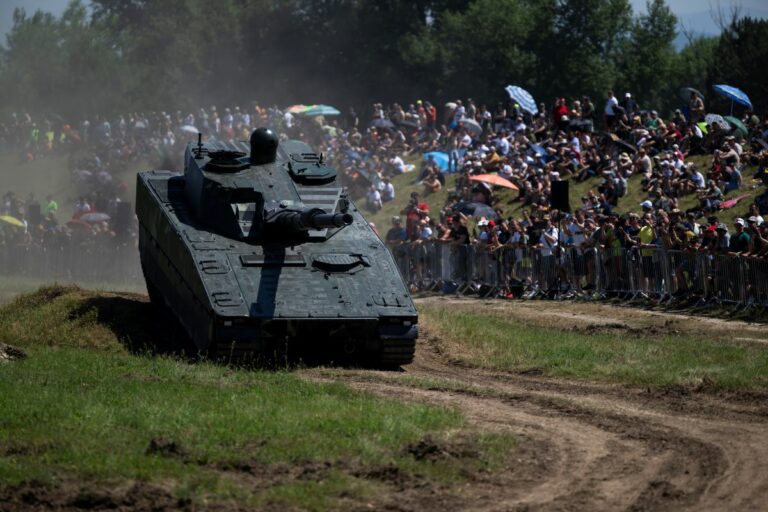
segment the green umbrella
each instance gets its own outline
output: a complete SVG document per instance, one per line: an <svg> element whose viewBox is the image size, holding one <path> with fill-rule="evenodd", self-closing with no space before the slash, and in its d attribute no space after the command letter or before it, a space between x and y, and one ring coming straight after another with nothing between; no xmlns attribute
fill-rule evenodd
<svg viewBox="0 0 768 512"><path fill-rule="evenodd" d="M741 120L732 116L725 116L724 118L733 128L737 132L741 133L741 135L746 137L748 135L748 131L746 127Z"/></svg>

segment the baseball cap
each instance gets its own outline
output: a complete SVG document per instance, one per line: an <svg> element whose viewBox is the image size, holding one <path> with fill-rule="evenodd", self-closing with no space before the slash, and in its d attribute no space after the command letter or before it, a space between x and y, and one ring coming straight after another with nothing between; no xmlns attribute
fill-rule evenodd
<svg viewBox="0 0 768 512"><path fill-rule="evenodd" d="M652 201L646 200L642 202L641 201L640 206L643 208L652 209L653 207L653 206L651 202Z"/></svg>
<svg viewBox="0 0 768 512"><path fill-rule="evenodd" d="M480 218L482 219L476 224L479 226L485 226L489 224L489 221L484 218Z"/></svg>
<svg viewBox="0 0 768 512"><path fill-rule="evenodd" d="M717 230L728 231L727 225L723 223L719 223L716 228Z"/></svg>
<svg viewBox="0 0 768 512"><path fill-rule="evenodd" d="M757 217L755 216L750 216L747 220L747 222L752 223L757 223L758 221Z"/></svg>
<svg viewBox="0 0 768 512"><path fill-rule="evenodd" d="M494 227L496 226L496 222L493 220L489 220L487 224L488 224L489 227Z"/></svg>
<svg viewBox="0 0 768 512"><path fill-rule="evenodd" d="M738 218L735 220L735 224L738 225L745 226L745 222L743 218Z"/></svg>

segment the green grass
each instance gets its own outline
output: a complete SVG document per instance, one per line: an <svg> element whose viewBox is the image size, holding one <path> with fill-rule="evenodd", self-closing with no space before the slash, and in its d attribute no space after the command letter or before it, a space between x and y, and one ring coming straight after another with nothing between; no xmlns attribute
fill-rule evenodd
<svg viewBox="0 0 768 512"><path fill-rule="evenodd" d="M532 326L496 313L483 313L480 309L466 310L423 303L420 308L421 323L431 332L446 340L448 355L473 366L513 371L541 370L545 375L618 382L636 385L660 387L674 385L697 386L703 383L713 389L768 390L768 348L734 345L723 342L686 335L645 335L620 331L616 333L602 332L587 333Z"/></svg>
<svg viewBox="0 0 768 512"><path fill-rule="evenodd" d="M147 304L124 297L92 293L73 287L48 287L0 307L0 341L24 348L29 357L0 365L0 482L7 485L31 480L92 482L149 481L172 487L176 495L201 503L233 501L246 506L271 504L315 510L339 506L340 500L374 500L387 486L380 481L359 476L359 470L391 464L407 474L421 475L442 485L464 482L468 470L491 466L515 444L508 436L469 434L458 410L380 398L336 383L318 384L300 379L289 371L252 371L205 363L192 364L178 359L130 353L125 346L146 323ZM480 455L473 459L417 460L404 449L428 435L447 443L465 434ZM243 463L262 465L273 480L259 486L228 468ZM329 466L320 479L298 480L281 469L322 462ZM166 455L147 452L153 438L178 442L178 453Z"/></svg>
<svg viewBox="0 0 768 512"><path fill-rule="evenodd" d="M25 456L0 457L0 481L10 483L31 479L45 480L56 474L91 479L124 478L149 480L176 479L185 487L199 480L205 491L215 491L218 480L206 466L252 458L264 464L357 458L364 464L398 461L400 448L429 432L459 427L462 420L456 411L379 399L338 384L309 384L286 372L244 372L206 364L192 365L176 361L72 349L29 347L29 358L21 363L3 365L0 376L0 439L20 444ZM177 440L188 454L188 460L147 455L146 451L152 438Z"/></svg>
<svg viewBox="0 0 768 512"><path fill-rule="evenodd" d="M42 278L29 276L0 276L0 305L8 302L17 296L21 294L33 292L42 287L49 286L72 286L76 285L87 289L99 291L116 291L136 293L146 293L146 287L144 281L138 282L134 281L130 282L120 281L113 282L99 281L91 282L83 281L73 282L58 280L55 284Z"/></svg>
<svg viewBox="0 0 768 512"><path fill-rule="evenodd" d="M751 179L756 169L748 166L743 172L743 183L742 188L730 192L725 196L725 200L746 195L734 208L721 212L720 219L726 222L731 222L738 217L743 217L750 203L759 195L766 190L760 181ZM642 177L639 173L630 177L627 194L619 200L616 211L620 213L641 212L640 203L648 197L647 192L643 192L641 183ZM575 207L581 204L581 197L585 196L590 189L596 191L602 181L602 177L594 177L579 183L571 180L570 192L571 206ZM692 156L688 160L696 164L705 175L711 164L712 160L711 156ZM680 209L683 211L698 206L698 199L695 193L681 197L679 201Z"/></svg>

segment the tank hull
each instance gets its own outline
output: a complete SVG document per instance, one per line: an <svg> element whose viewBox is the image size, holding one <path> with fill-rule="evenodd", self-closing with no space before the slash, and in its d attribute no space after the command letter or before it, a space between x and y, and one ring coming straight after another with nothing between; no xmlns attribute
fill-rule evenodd
<svg viewBox="0 0 768 512"><path fill-rule="evenodd" d="M142 266L152 300L168 308L199 351L226 357L246 357L270 352L283 343L300 343L331 352L338 349L384 365L402 365L412 362L418 332L417 313L406 287L389 252L352 203L348 210L354 221L329 238L306 236L299 242L242 240L213 232L191 213L185 189L187 176L164 171L150 171L138 175L136 206L140 229L139 244ZM329 196L338 199L341 190L330 187L296 188L304 204L316 199L328 202Z"/></svg>

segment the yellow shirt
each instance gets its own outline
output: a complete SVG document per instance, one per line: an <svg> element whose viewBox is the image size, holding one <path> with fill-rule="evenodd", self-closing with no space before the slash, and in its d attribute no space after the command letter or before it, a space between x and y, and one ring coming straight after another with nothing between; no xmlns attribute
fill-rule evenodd
<svg viewBox="0 0 768 512"><path fill-rule="evenodd" d="M638 234L641 244L650 244L654 241L655 237L654 231L652 227L648 225L643 225ZM642 256L653 256L653 249L644 248L640 250Z"/></svg>

